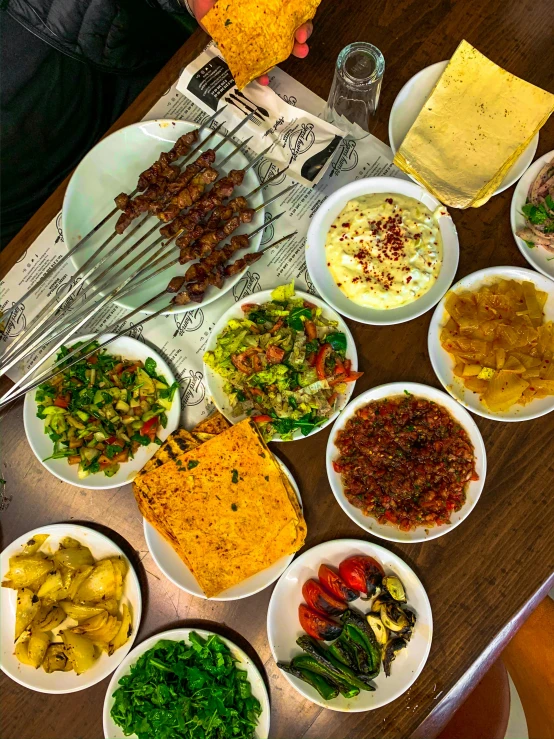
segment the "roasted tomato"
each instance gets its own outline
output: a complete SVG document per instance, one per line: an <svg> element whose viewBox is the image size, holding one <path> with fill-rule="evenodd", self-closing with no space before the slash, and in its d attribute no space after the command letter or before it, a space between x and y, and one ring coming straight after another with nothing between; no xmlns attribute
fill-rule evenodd
<svg viewBox="0 0 554 739"><path fill-rule="evenodd" d="M325 564L321 564L318 573L318 578L325 590L337 598L347 602L353 601L359 597L359 592L349 587L345 581L333 570Z"/></svg>
<svg viewBox="0 0 554 739"><path fill-rule="evenodd" d="M368 556L359 555L354 556L342 561L339 566L339 573L348 586L365 594L368 598L372 597L380 586L384 573L382 566L373 558Z"/></svg>
<svg viewBox="0 0 554 739"><path fill-rule="evenodd" d="M347 608L346 602L337 598L325 591L321 584L314 579L310 579L303 584L302 593L308 605L314 610L325 615L337 616L344 612Z"/></svg>
<svg viewBox="0 0 554 739"><path fill-rule="evenodd" d="M299 619L302 629L310 636L318 640L330 641L339 637L342 631L342 627L337 623L323 614L317 613L304 604L299 605Z"/></svg>

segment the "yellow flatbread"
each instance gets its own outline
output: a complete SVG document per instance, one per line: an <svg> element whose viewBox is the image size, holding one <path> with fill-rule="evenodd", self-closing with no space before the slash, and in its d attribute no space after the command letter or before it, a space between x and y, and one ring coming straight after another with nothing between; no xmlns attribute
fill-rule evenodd
<svg viewBox="0 0 554 739"><path fill-rule="evenodd" d="M462 41L402 143L393 162L404 171L413 176L446 205L460 208L477 207L487 202L504 178L507 172L547 120L554 109L554 95L539 88L509 73L487 58L466 41Z"/></svg>
<svg viewBox="0 0 554 739"><path fill-rule="evenodd" d="M290 56L293 48L295 31L304 23L313 18L321 0L219 0L201 21L217 44L228 64L237 86L240 89Z"/></svg>
<svg viewBox="0 0 554 739"><path fill-rule="evenodd" d="M207 596L212 597L271 565L282 557L298 550L305 540L306 528L299 504L293 489L260 436L253 422L246 419L202 445L143 475L135 493L140 504L155 521L155 525L174 547L192 573Z"/></svg>
<svg viewBox="0 0 554 739"><path fill-rule="evenodd" d="M216 411L207 418L196 425L191 432L194 434L204 433L216 435L230 428L231 424L219 411Z"/></svg>

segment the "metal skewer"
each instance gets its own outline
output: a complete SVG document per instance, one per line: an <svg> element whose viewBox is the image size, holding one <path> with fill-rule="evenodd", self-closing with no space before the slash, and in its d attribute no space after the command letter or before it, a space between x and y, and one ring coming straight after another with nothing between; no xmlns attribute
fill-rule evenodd
<svg viewBox="0 0 554 739"><path fill-rule="evenodd" d="M47 270L41 278L15 303L9 308L3 311L3 319L7 316L28 299L39 287L45 283L55 270L63 264L105 224L118 210L117 206L106 216L88 233L63 256L60 260L50 267ZM198 129L199 132L210 126L212 122L227 106L225 105L201 124ZM194 153L199 148L197 147L191 152L189 152L180 166L190 159L190 155ZM138 192L138 188L136 188L130 195L131 198ZM217 130L223 125L221 123ZM209 139L214 134L210 134Z"/></svg>
<svg viewBox="0 0 554 739"><path fill-rule="evenodd" d="M72 320L54 335L42 336L34 341L32 346L25 345L22 350L26 356L33 350L38 351L43 345L48 344L69 331L72 326L80 321L83 314L83 305L77 310L77 316L72 316ZM142 284L166 269L179 263L179 258L174 258L152 274L144 275L137 283L135 277L123 291L117 294L117 298L121 299L138 288ZM249 199L287 171L288 167L276 173L258 186L244 197ZM294 183L254 210L257 211L262 207L269 205L295 187ZM94 307L92 311L87 313L85 323L93 317L107 303L103 300ZM152 256L156 257L160 252L165 250L168 245L182 233L182 229L163 245L162 249L158 251ZM163 254L153 262L149 262L146 269L149 270L167 256ZM267 151L266 150L248 165L247 170L255 165ZM235 153L233 152L223 161L225 162ZM158 241L150 245L149 249L157 245Z"/></svg>
<svg viewBox="0 0 554 739"><path fill-rule="evenodd" d="M57 306L55 296L45 307L38 321L32 324L10 344L3 356L0 368L0 376L6 372L14 363L14 355L18 346L22 340L28 340L47 321L61 309L68 299L78 288L80 283L77 278L81 277L84 282L95 271L106 262L108 258L112 257L114 252L105 256L87 272L83 274L84 270L96 255L108 244L106 242L78 271L72 278L73 285L69 289L64 298L62 305ZM215 148L214 153L228 141L230 137L248 121L249 116L228 133ZM124 254L122 258L126 258L128 254L155 230L159 224L154 227ZM141 224L137 225L116 247L116 251L121 247L128 237L134 233ZM248 142L241 142L224 161L225 162ZM107 270L105 270L96 280L104 276ZM22 358L19 353L16 361ZM214 132L220 128L221 124Z"/></svg>
<svg viewBox="0 0 554 739"><path fill-rule="evenodd" d="M96 250L77 271L72 277L69 284L69 288L60 306L57 305L55 295L43 309L45 314L36 326L32 324L10 344L0 361L0 376L4 373L4 363L11 358L21 341L29 337L51 316L57 312L77 289L79 284L79 278L86 279L110 257L126 243L142 226L151 214L146 215L128 232L116 246L114 251L110 254L106 255L86 272L87 269L104 250L115 237L119 235L115 230ZM187 155L183 164L200 149L205 146L205 142L218 132L224 123L221 123L211 132L209 136ZM226 135L214 150L215 153L229 138ZM157 226L143 237L143 239L152 233Z"/></svg>
<svg viewBox="0 0 554 739"><path fill-rule="evenodd" d="M37 368L33 368L23 377L7 392L0 399L0 407L10 403L42 384L49 381L78 362L87 358L122 335L128 332L133 327L127 327L92 350L85 355L78 358L73 362L60 369L56 369L61 363L65 364L69 358L80 351L80 347L73 350L58 361L51 367L44 371L27 386L19 387L25 378L35 372ZM164 295L164 291L144 303L126 316L119 319L109 326L96 334L88 343L95 341L101 336L112 331L123 321L127 320ZM176 311L170 306L165 306L134 325L135 328L142 325L164 313L170 314ZM299 232L296 231L283 237L266 247L260 252L260 256L270 249L291 238ZM271 221L255 230L249 237L250 238L281 217L283 213L274 217ZM59 346L52 350L43 360L44 362Z"/></svg>

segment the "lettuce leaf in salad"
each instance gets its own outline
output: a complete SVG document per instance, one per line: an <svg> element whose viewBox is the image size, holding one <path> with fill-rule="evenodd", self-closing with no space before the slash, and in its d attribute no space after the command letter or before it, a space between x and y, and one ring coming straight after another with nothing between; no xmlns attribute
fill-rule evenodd
<svg viewBox="0 0 554 739"><path fill-rule="evenodd" d="M271 294L272 301L285 302L294 297L295 293L294 288L294 279L288 284L279 286L274 289Z"/></svg>

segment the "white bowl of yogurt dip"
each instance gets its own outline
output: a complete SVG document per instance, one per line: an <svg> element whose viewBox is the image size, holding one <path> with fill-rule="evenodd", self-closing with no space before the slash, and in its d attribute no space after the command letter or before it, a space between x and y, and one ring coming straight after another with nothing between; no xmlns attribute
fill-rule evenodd
<svg viewBox="0 0 554 739"><path fill-rule="evenodd" d="M459 244L455 226L446 208L419 184L392 177L377 177L358 180L343 187L330 196L319 208L312 220L306 241L306 262L312 281L322 297L341 314L366 324L387 325L408 321L428 311L441 300L453 281L458 266Z"/></svg>

